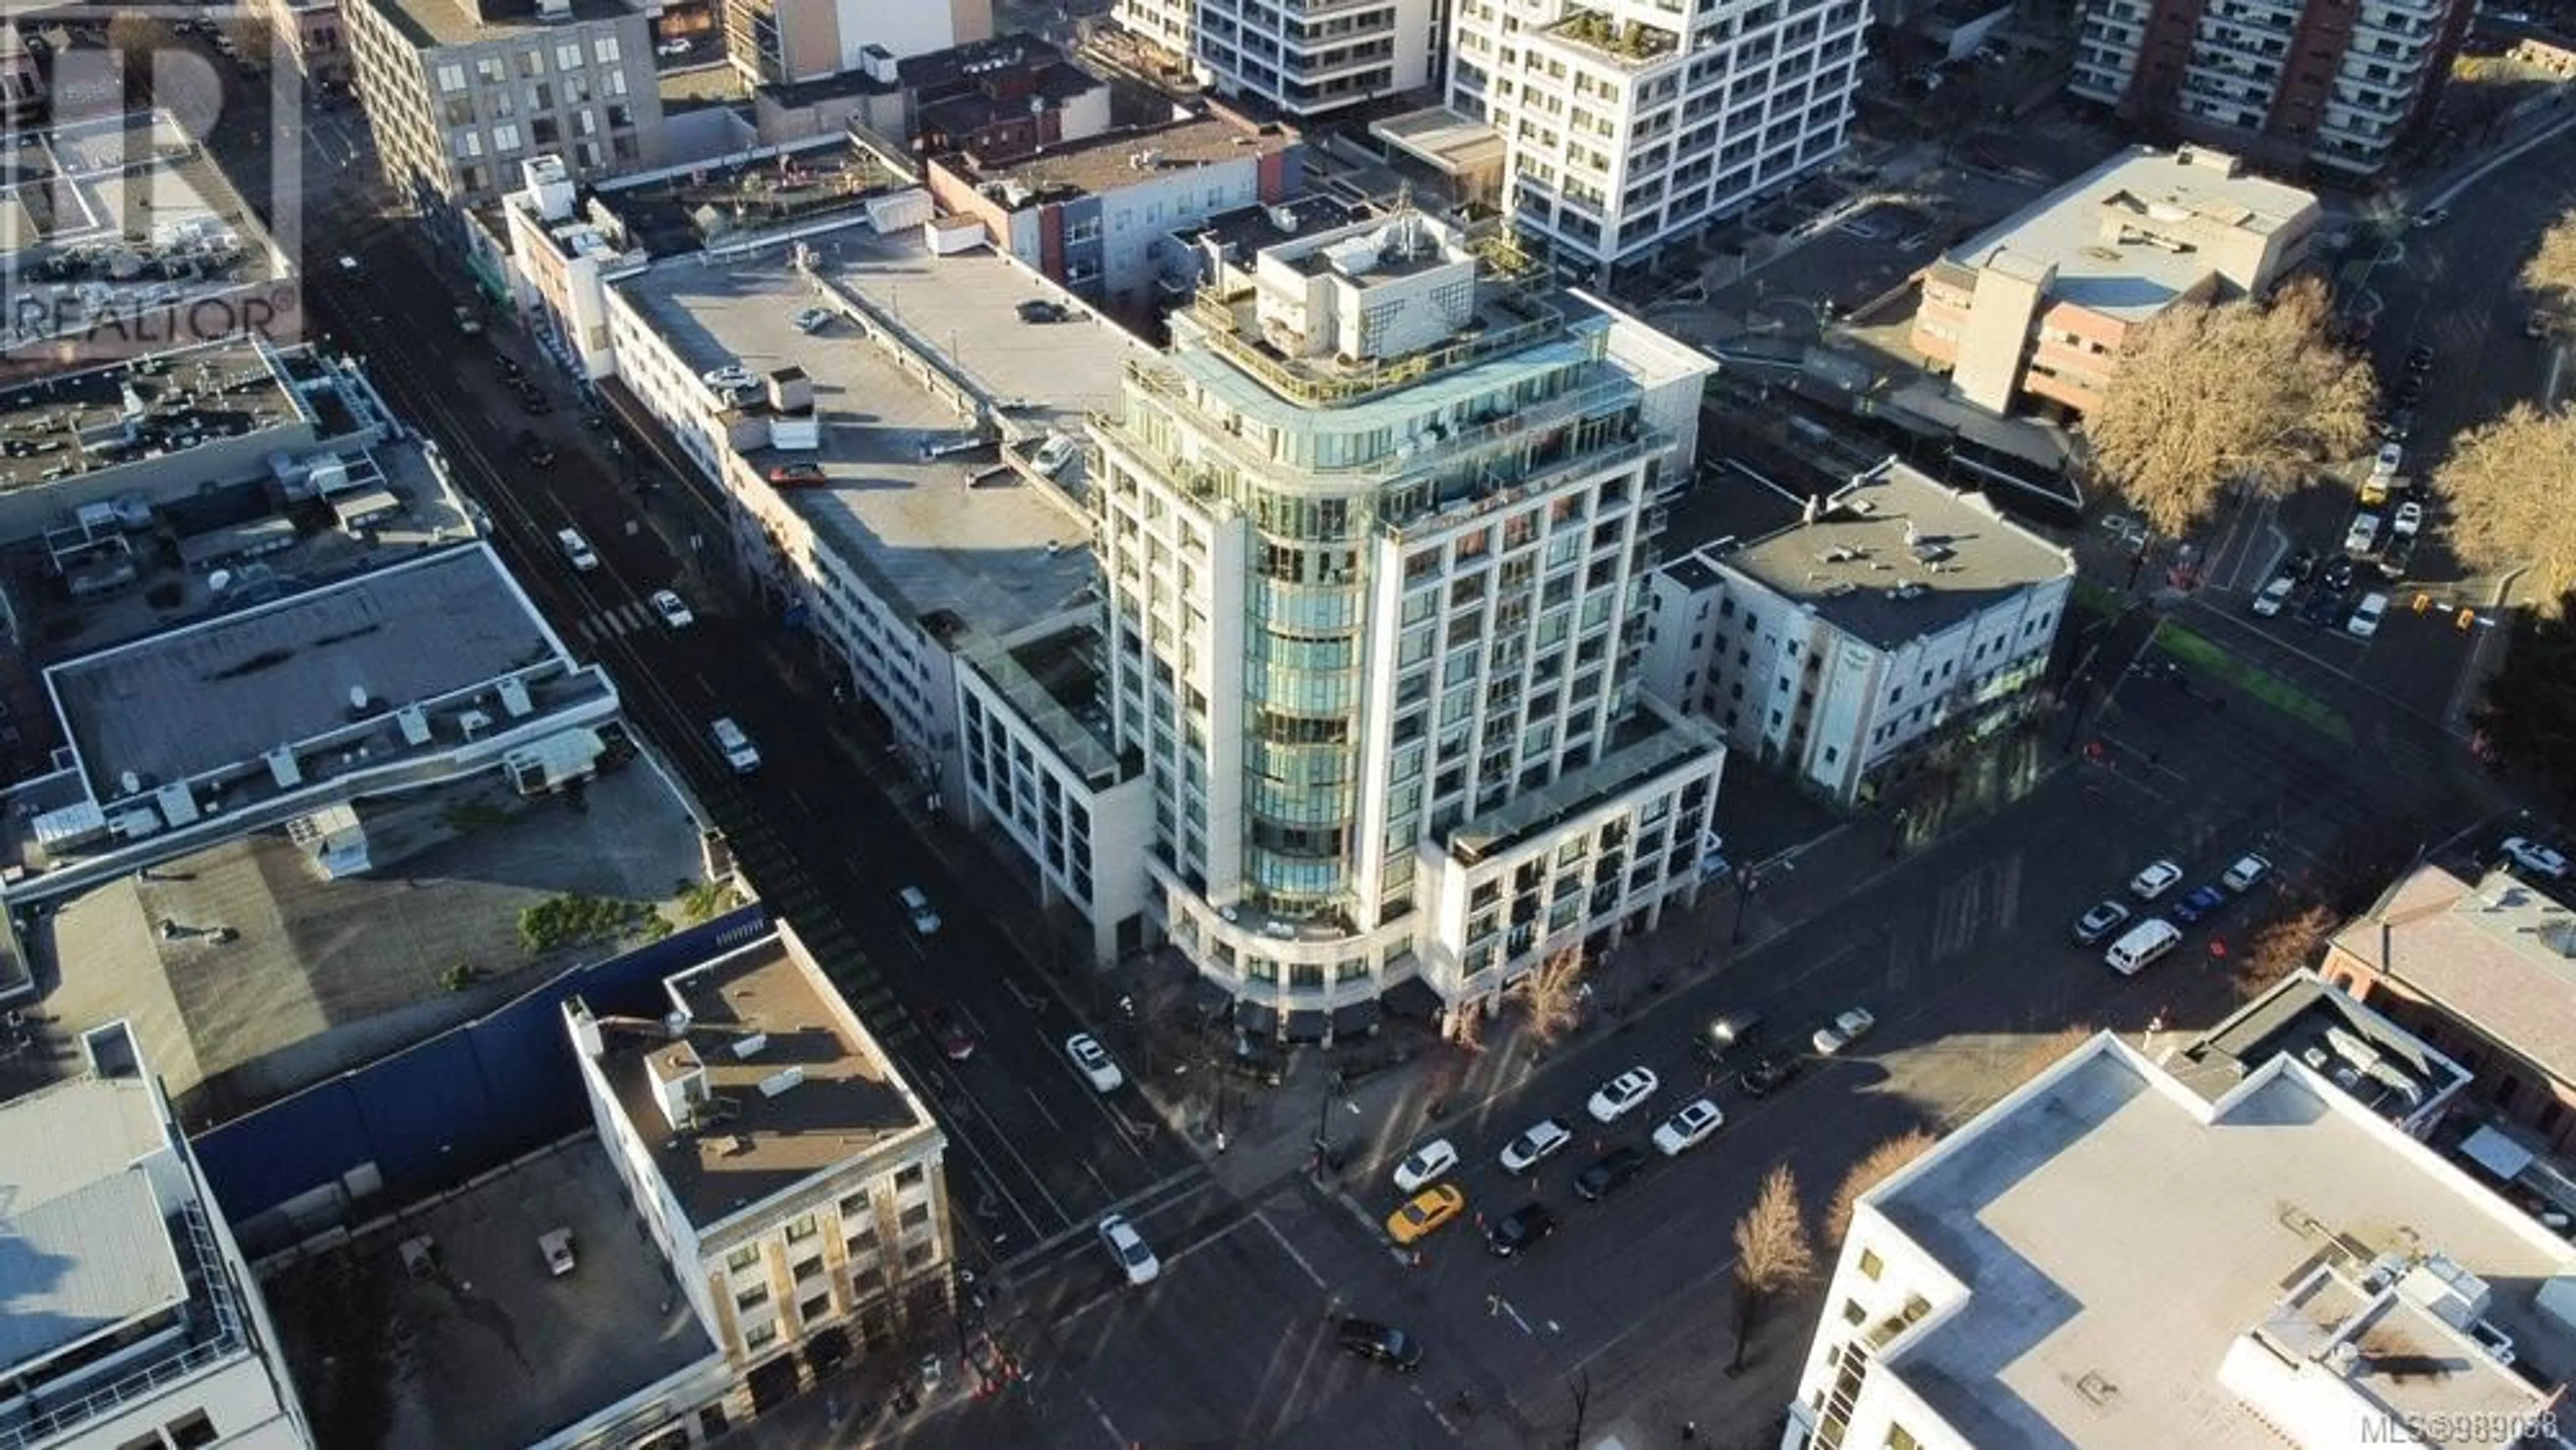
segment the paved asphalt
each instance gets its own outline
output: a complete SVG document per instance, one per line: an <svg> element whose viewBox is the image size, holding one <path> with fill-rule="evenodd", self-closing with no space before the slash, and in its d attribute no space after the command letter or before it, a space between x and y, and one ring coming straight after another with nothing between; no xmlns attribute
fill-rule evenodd
<svg viewBox="0 0 2576 1450"><path fill-rule="evenodd" d="M2230 993L2206 943L2236 929L2233 917L2195 931L2189 949L2127 979L2066 941L2068 921L2154 856L2173 855L2197 882L2247 848L2271 853L2290 882L2323 869L2364 833L2449 836L2483 814L2449 741L2343 673L2285 655L2277 667L2351 722L2341 739L2199 675L2180 684L2121 673L2153 623L2139 612L2104 630L2092 673L2105 686L2076 731L2024 738L1991 814L1890 856L1883 822L1841 832L1808 852L1763 903L1787 928L1661 998L1649 1013L1571 1041L1454 1139L1472 1211L1492 1216L1534 1196L1565 1220L1555 1238L1510 1261L1488 1256L1468 1220L1434 1234L1418 1267L1398 1262L1375 1225L1397 1199L1384 1174L1403 1138L1378 1123L1379 1154L1327 1195L1292 1172L1237 1192L1220 1188L1134 1098L1101 1099L1068 1070L1057 1046L1076 1016L972 908L974 884L957 880L878 788L885 763L829 727L800 643L735 601L723 566L686 562L688 535L723 536L677 468L640 501L580 427L568 388L541 420L565 456L542 475L520 466L499 444L525 423L453 332L447 290L375 281L424 273L404 233L348 210L326 220L323 246L360 257L361 279L318 278L324 324L359 345L400 409L439 440L494 517L501 549L551 619L610 665L637 721L705 800L758 886L809 937L935 1102L957 1143L950 1186L986 1256L1013 1258L988 1313L1030 1371L1027 1384L922 1423L926 1444L1532 1445L1566 1432L1581 1390L1587 1426L1630 1423L1656 1444L1685 1416L1740 1444L1757 1435L1793 1379L1811 1323L1784 1314L1757 1331L1750 1375L1724 1380L1728 1228L1770 1165L1790 1163L1818 1208L1850 1161L1903 1126L1955 1122L2019 1079L2033 1043L2074 1022L2135 1032L2160 1013L2183 1031L2215 1019ZM1761 1103L1722 1082L1723 1132L1595 1205L1576 1203L1568 1185L1600 1145L1635 1143L1703 1085L1687 1040L1712 1012L1760 1011L1793 1051L1815 1023L1852 1004L1877 1013L1876 1032ZM1337 1353L1329 1326L1343 1312L1402 1323L1429 1346L1422 1374L1400 1378ZM1143 1290L1117 1283L1086 1222L1110 1201L1128 1201L1166 1268ZM1492 1155L1531 1121L1553 1114L1575 1126L1579 1140L1526 1181L1506 1180ZM1664 1082L1651 1104L1606 1129L1584 1116L1584 1098L1607 1075L1642 1063ZM727 775L702 736L717 713L741 720L769 761L751 781ZM977 1052L953 1065L916 1026L923 1008L945 1000L973 1020ZM703 617L686 633L633 625L642 596L677 579ZM947 927L928 943L908 937L890 893L919 880L946 911ZM1722 940L1730 904L1721 892L1667 934L1673 951ZM606 562L576 576L549 542L566 523L583 529ZM2099 760L2061 747L2076 737L2103 742Z"/></svg>

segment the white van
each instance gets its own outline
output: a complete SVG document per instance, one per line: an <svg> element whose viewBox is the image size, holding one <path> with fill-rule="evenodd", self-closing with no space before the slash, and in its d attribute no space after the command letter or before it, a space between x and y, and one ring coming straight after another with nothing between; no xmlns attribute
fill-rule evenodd
<svg viewBox="0 0 2576 1450"><path fill-rule="evenodd" d="M568 560L578 572L590 572L598 568L600 561L585 539L578 531L568 528L559 531L556 536L560 548Z"/></svg>
<svg viewBox="0 0 2576 1450"><path fill-rule="evenodd" d="M749 775L759 768L761 761L758 751L739 726L728 717L715 719L710 726L710 735L720 754L737 774Z"/></svg>
<svg viewBox="0 0 2576 1450"><path fill-rule="evenodd" d="M2160 918L2150 918L2140 923L2118 939L2105 953L2105 963L2124 975L2133 975L2180 944L2183 935L2172 923Z"/></svg>

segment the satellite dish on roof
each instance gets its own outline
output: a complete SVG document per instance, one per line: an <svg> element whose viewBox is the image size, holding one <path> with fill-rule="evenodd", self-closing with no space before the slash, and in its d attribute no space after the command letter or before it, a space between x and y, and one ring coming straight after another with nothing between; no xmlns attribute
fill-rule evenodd
<svg viewBox="0 0 2576 1450"><path fill-rule="evenodd" d="M210 572L207 579L209 590L216 595L222 595L233 583L233 576L230 570L217 569Z"/></svg>

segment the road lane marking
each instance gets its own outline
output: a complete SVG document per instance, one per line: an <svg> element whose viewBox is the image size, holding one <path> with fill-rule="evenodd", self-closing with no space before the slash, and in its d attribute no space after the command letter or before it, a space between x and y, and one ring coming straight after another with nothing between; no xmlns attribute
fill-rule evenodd
<svg viewBox="0 0 2576 1450"><path fill-rule="evenodd" d="M1330 1288L1328 1282L1263 1213L1256 1211L1249 1217L1268 1232L1284 1253L1320 1288Z"/></svg>
<svg viewBox="0 0 2576 1450"><path fill-rule="evenodd" d="M1032 1104L1053 1128L1060 1133L1065 1131L1062 1123L1046 1106L1034 1089L1024 1085L1024 1092Z"/></svg>

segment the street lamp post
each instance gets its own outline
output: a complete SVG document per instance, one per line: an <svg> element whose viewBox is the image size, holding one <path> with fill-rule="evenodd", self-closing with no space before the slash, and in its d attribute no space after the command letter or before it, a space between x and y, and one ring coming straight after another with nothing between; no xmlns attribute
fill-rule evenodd
<svg viewBox="0 0 2576 1450"><path fill-rule="evenodd" d="M1736 909L1730 936L1730 945L1738 945L1742 942L1747 903L1757 887L1760 878L1758 871L1749 865L1738 868L1736 873L1737 895Z"/></svg>

